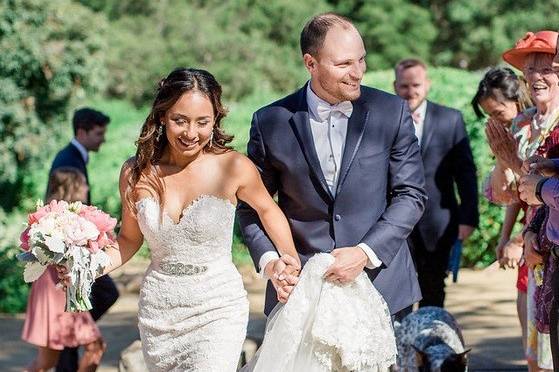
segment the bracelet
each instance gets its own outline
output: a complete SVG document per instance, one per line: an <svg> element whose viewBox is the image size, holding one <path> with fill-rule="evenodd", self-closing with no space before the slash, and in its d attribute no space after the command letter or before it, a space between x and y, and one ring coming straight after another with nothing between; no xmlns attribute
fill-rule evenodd
<svg viewBox="0 0 559 372"><path fill-rule="evenodd" d="M544 183L550 178L545 177L547 178L543 178L537 182L535 189L535 196L540 202L545 204L543 200L541 194Z"/></svg>

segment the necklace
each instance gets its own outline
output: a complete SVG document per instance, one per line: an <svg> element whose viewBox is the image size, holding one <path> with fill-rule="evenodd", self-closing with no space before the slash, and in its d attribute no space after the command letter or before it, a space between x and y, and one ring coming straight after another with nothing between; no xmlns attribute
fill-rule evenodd
<svg viewBox="0 0 559 372"><path fill-rule="evenodd" d="M559 108L557 108L545 117L539 116L539 120L535 120L538 116L537 112L533 117L531 123L530 133L529 137L531 137L533 132L539 130L539 135L535 138L530 138L531 140L527 146L525 153L526 157L527 158L535 154L537 150L545 141L550 134L552 130L556 127L559 120ZM537 122L541 120L541 125Z"/></svg>

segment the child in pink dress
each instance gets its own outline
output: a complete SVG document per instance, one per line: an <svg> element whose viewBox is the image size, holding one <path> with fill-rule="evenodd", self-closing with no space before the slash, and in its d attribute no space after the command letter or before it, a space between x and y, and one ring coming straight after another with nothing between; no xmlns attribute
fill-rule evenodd
<svg viewBox="0 0 559 372"><path fill-rule="evenodd" d="M100 331L89 312L73 313L65 312L66 297L64 289L57 287L58 280L56 271L54 267L49 267L41 277L33 283L29 296L25 321L22 333L23 340L38 347L37 356L25 370L31 372L47 371L57 364L60 352L65 347L75 347L83 345L85 350L79 364L79 371L96 371L106 346L102 339ZM54 171L49 180L46 201L54 200L83 201L87 199L88 188L85 177L77 168L65 167Z"/></svg>

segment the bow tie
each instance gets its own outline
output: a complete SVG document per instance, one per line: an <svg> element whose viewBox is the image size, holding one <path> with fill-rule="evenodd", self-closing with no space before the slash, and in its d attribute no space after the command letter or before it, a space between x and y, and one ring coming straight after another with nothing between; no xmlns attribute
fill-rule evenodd
<svg viewBox="0 0 559 372"><path fill-rule="evenodd" d="M319 103L317 110L317 114L321 121L326 121L330 115L334 112L340 112L348 118L351 116L353 109L353 104L349 101L343 101L333 105L329 105L326 103Z"/></svg>

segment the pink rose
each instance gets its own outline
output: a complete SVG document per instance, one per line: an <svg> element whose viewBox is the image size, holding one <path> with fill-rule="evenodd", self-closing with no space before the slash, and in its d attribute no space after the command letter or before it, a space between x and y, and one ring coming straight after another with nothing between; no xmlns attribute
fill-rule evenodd
<svg viewBox="0 0 559 372"><path fill-rule="evenodd" d="M28 224L30 225L35 223L39 221L43 217L51 212L58 213L64 212L68 207L68 202L62 201L52 200L50 203L36 210L36 212L29 214L28 219Z"/></svg>
<svg viewBox="0 0 559 372"><path fill-rule="evenodd" d="M97 243L99 248L102 249L108 245L114 243L113 239L107 233L103 232L101 232L96 242Z"/></svg>
<svg viewBox="0 0 559 372"><path fill-rule="evenodd" d="M53 200L46 206L48 207L50 212L61 213L67 210L68 209L69 205L66 201L62 200L58 201L57 200Z"/></svg>
<svg viewBox="0 0 559 372"><path fill-rule="evenodd" d="M96 241L99 235L99 231L93 223L84 218L76 218L69 223L63 226L63 230L66 242L72 244L82 246L86 246L89 240Z"/></svg>
<svg viewBox="0 0 559 372"><path fill-rule="evenodd" d="M50 212L47 210L47 206L46 206L39 209L34 213L29 214L28 217L28 224L31 225L38 222L39 220L47 214Z"/></svg>
<svg viewBox="0 0 559 372"><path fill-rule="evenodd" d="M29 240L30 238L29 233L30 227L28 227L21 233L20 238L20 246L24 251L28 251L30 249L29 244Z"/></svg>
<svg viewBox="0 0 559 372"><path fill-rule="evenodd" d="M99 245L96 241L90 240L88 242L88 249L91 253L95 253L96 252L100 249Z"/></svg>
<svg viewBox="0 0 559 372"><path fill-rule="evenodd" d="M116 225L117 220L106 213L94 207L89 206L81 209L79 215L84 218L93 223L101 233L108 232L112 231Z"/></svg>

